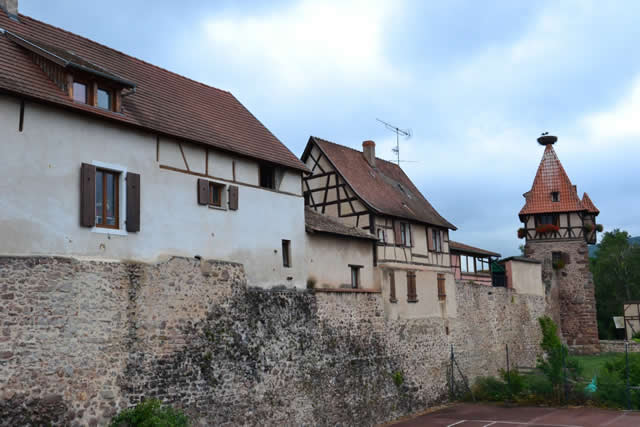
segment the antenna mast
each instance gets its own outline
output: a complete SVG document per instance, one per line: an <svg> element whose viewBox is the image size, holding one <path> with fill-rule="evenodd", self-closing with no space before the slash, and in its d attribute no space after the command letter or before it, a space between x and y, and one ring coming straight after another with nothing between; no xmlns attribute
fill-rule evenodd
<svg viewBox="0 0 640 427"><path fill-rule="evenodd" d="M391 150L396 154L396 161L399 166L401 161L400 158L399 136L401 135L408 139L413 135L410 129L401 129L398 127L390 124L382 120L377 118L376 120L384 124L386 128L390 130L396 134L396 147Z"/></svg>

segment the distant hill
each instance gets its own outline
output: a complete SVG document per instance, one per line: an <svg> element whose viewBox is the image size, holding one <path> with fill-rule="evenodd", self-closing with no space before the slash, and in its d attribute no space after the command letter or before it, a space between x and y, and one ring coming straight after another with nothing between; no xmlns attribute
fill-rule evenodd
<svg viewBox="0 0 640 427"><path fill-rule="evenodd" d="M595 257L595 255L598 249L599 245L589 245L589 257L591 258ZM635 236L637 237L631 237L630 236L629 241L631 244L640 245L640 236Z"/></svg>

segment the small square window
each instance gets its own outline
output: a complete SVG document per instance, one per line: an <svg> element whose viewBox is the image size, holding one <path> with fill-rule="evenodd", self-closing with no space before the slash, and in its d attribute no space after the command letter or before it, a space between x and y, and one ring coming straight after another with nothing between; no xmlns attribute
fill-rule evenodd
<svg viewBox="0 0 640 427"><path fill-rule="evenodd" d="M386 239L385 238L385 230L381 228L379 228L378 227L377 232L378 241L384 243Z"/></svg>
<svg viewBox="0 0 640 427"><path fill-rule="evenodd" d="M87 94L88 96L87 89L87 85L79 82L74 82L73 85L73 100L76 102L84 103L88 103Z"/></svg>
<svg viewBox="0 0 640 427"><path fill-rule="evenodd" d="M351 273L351 287L354 289L360 288L360 270L363 266L350 265Z"/></svg>
<svg viewBox="0 0 640 427"><path fill-rule="evenodd" d="M437 252L442 252L442 243L440 230L433 229L432 232L432 236L434 251Z"/></svg>
<svg viewBox="0 0 640 427"><path fill-rule="evenodd" d="M288 268L291 267L290 245L290 240L282 240L282 250L283 266Z"/></svg>
<svg viewBox="0 0 640 427"><path fill-rule="evenodd" d="M261 165L259 168L259 185L264 188L275 189L275 168L271 166Z"/></svg>
<svg viewBox="0 0 640 427"><path fill-rule="evenodd" d="M97 92L97 105L98 107L103 109L110 110L112 109L111 104L111 92L105 89L99 88Z"/></svg>
<svg viewBox="0 0 640 427"><path fill-rule="evenodd" d="M559 192L555 191L551 193L551 196L552 202L559 202Z"/></svg>
<svg viewBox="0 0 640 427"><path fill-rule="evenodd" d="M222 196L224 187L225 186L211 182L209 184L209 205L217 207L222 207Z"/></svg>
<svg viewBox="0 0 640 427"><path fill-rule="evenodd" d="M400 232L401 242L402 246L410 247L411 245L411 237L410 224L406 223L400 223Z"/></svg>

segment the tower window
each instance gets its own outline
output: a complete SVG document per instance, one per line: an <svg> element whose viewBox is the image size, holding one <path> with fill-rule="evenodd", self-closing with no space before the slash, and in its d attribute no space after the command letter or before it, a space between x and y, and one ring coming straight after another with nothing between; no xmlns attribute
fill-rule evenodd
<svg viewBox="0 0 640 427"><path fill-rule="evenodd" d="M555 191L551 193L551 196L552 202L559 202L559 192Z"/></svg>
<svg viewBox="0 0 640 427"><path fill-rule="evenodd" d="M291 265L290 240L282 240L282 250L283 266L287 268L291 267Z"/></svg>

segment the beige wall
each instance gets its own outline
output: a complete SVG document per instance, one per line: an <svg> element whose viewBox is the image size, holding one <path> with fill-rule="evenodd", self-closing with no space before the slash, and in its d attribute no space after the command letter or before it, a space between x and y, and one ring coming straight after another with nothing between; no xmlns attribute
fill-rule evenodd
<svg viewBox="0 0 640 427"><path fill-rule="evenodd" d="M541 264L514 260L508 260L505 264L507 274L508 286L519 293L524 294L543 296L545 295L544 285L542 281L542 275Z"/></svg>
<svg viewBox="0 0 640 427"><path fill-rule="evenodd" d="M306 260L308 271L308 277L316 279L315 288L332 288L351 287L351 270L348 264L364 266L360 270L361 288L374 289L379 289L380 285L374 279L373 256L373 241L369 240L344 237L323 233L306 233Z"/></svg>
<svg viewBox="0 0 640 427"><path fill-rule="evenodd" d="M6 255L67 255L102 259L154 261L170 255L195 256L244 263L251 284L263 286L282 285L304 287L306 283L304 207L298 172L286 172L280 186L298 195L291 195L249 186L258 182L257 162L209 149L209 169L229 181L232 161L236 162L236 183L239 187L239 209L235 211L215 209L197 204L196 184L198 176L159 168L164 161L170 167L185 168L178 141L160 137L161 146L157 148L156 135L74 113L26 102L23 132L18 132L19 100L3 96L0 100L1 153L0 162L0 235L2 239L0 253ZM89 163L104 162L141 175L141 230L135 234L124 231L124 177L121 183L121 229L116 232L81 227L79 217L80 196L79 192L80 170L82 162ZM190 169L201 172L205 166L205 150L197 146L183 143L182 147ZM281 239L291 240L292 268L282 267Z"/></svg>

